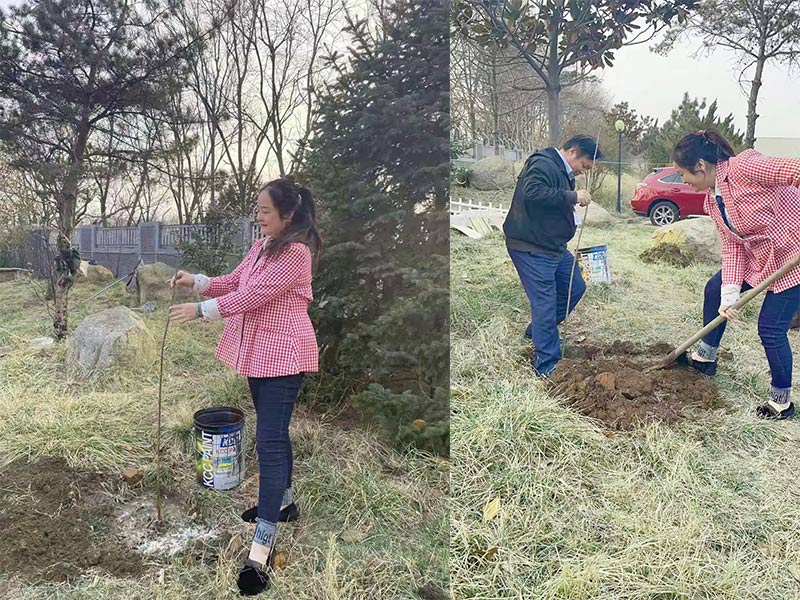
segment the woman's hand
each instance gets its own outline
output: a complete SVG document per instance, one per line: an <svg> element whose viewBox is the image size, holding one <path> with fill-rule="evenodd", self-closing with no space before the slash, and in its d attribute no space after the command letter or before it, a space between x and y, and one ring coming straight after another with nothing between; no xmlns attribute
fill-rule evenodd
<svg viewBox="0 0 800 600"><path fill-rule="evenodd" d="M178 271L175 276L167 281L171 288L177 285L183 287L188 287L190 288L194 286L194 277L192 274L182 271Z"/></svg>
<svg viewBox="0 0 800 600"><path fill-rule="evenodd" d="M197 303L186 303L182 304L169 306L169 312L170 320L173 320L180 324L186 323L199 318L197 307Z"/></svg>
<svg viewBox="0 0 800 600"><path fill-rule="evenodd" d="M736 317L738 313L738 309L735 309L730 306L720 306L719 310L719 314L726 318L727 320L731 320Z"/></svg>

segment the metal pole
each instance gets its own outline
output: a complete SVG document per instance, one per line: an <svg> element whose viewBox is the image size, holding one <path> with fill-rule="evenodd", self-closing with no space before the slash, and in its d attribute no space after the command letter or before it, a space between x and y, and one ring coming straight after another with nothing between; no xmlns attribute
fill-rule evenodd
<svg viewBox="0 0 800 600"><path fill-rule="evenodd" d="M622 130L618 134L618 169L617 167L618 175L618 187L616 209L617 214L621 214L621 169L622 147L621 149L622 141Z"/></svg>

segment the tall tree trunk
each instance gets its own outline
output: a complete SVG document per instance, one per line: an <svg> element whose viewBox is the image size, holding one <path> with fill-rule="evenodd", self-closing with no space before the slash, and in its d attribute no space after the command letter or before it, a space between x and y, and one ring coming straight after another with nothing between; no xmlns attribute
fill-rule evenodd
<svg viewBox="0 0 800 600"><path fill-rule="evenodd" d="M548 112L550 145L554 147L558 147L560 139L560 115L561 67L559 63L559 47L558 40L560 28L553 24L551 33L550 33L547 69L548 80L546 84L548 99Z"/></svg>
<svg viewBox="0 0 800 600"><path fill-rule="evenodd" d="M755 129L756 121L759 115L756 113L758 96L762 82L763 71L766 60L764 46L762 42L757 60L755 73L751 85L748 101L747 126L746 131L745 144L747 148L753 148L755 141Z"/></svg>
<svg viewBox="0 0 800 600"><path fill-rule="evenodd" d="M84 155L90 131L88 120L85 116L78 128L77 137L73 149L68 172L59 199L59 219L60 231L57 243L57 252L54 262L53 284L54 290L54 335L57 340L65 339L67 332L68 318L67 295L74 282L74 276L80 264L79 254L71 247L70 237L75 225L74 220Z"/></svg>

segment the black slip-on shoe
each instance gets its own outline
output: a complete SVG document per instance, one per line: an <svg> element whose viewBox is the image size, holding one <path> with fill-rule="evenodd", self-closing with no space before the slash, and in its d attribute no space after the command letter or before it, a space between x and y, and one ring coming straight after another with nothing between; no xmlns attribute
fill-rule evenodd
<svg viewBox="0 0 800 600"><path fill-rule="evenodd" d="M709 362L700 361L692 359L691 353L688 351L683 354L678 356L675 361L676 364L683 366L687 366L694 369L704 375L711 377L716 376L717 366L717 361Z"/></svg>
<svg viewBox="0 0 800 600"><path fill-rule="evenodd" d="M259 594L270 587L270 576L273 566L276 549L272 548L266 566L260 564L253 561L248 558L244 560L244 565L240 571L237 580L237 584L241 596L251 596Z"/></svg>
<svg viewBox="0 0 800 600"><path fill-rule="evenodd" d="M281 509L278 522L294 522L298 520L300 516L299 509L293 501L291 504ZM241 517L244 522L255 523L257 518L258 510L258 506L254 506L242 512Z"/></svg>
<svg viewBox="0 0 800 600"><path fill-rule="evenodd" d="M791 418L794 415L795 409L794 403L790 403L786 409L779 411L769 403L764 403L766 404L757 407L756 412L756 416L763 419L780 420Z"/></svg>

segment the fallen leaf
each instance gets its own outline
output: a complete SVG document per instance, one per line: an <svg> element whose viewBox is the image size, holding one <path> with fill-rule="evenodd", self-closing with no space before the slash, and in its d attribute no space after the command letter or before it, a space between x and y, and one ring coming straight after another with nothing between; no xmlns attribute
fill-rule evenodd
<svg viewBox="0 0 800 600"><path fill-rule="evenodd" d="M274 558L273 564L273 568L279 570L284 570L288 563L288 559L287 555L283 552L277 551Z"/></svg>
<svg viewBox="0 0 800 600"><path fill-rule="evenodd" d="M770 552L769 547L766 543L762 542L757 542L756 545L757 550L763 555L763 556L768 557L770 556Z"/></svg>
<svg viewBox="0 0 800 600"><path fill-rule="evenodd" d="M497 546L491 546L483 556L483 559L487 561L491 561L496 555L499 549Z"/></svg>
<svg viewBox="0 0 800 600"><path fill-rule="evenodd" d="M494 518L498 513L500 509L500 498L496 497L485 505L483 508L483 514L484 522L487 522Z"/></svg>
<svg viewBox="0 0 800 600"><path fill-rule="evenodd" d="M425 428L427 424L425 423L427 422L422 419L417 419L412 422L412 426L419 431L421 431Z"/></svg>
<svg viewBox="0 0 800 600"><path fill-rule="evenodd" d="M368 534L362 531L354 529L348 529L340 534L340 539L347 543L358 543L362 541L368 537Z"/></svg>

